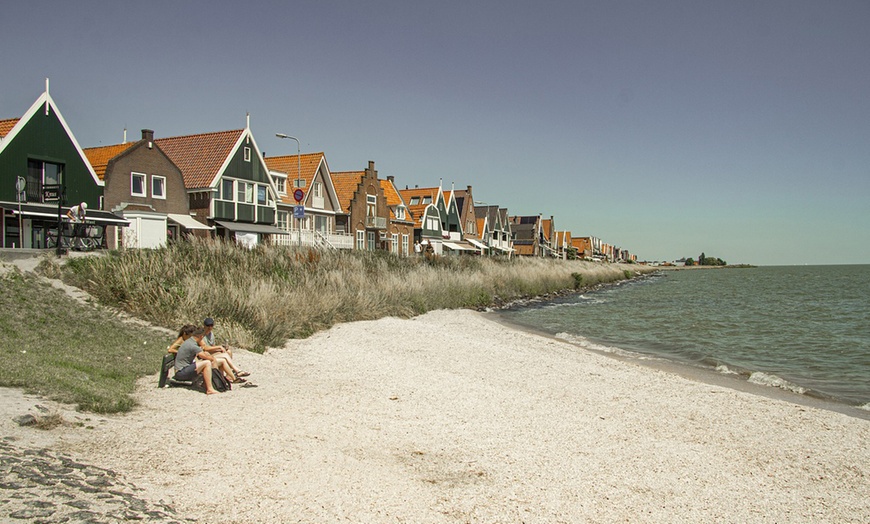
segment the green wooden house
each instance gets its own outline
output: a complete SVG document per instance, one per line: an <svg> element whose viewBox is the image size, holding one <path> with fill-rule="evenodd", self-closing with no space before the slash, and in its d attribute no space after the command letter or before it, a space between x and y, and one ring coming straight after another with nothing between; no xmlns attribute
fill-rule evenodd
<svg viewBox="0 0 870 524"><path fill-rule="evenodd" d="M247 125L245 129L157 139L154 141L181 170L190 201L189 211L201 222L214 226L218 236L250 245L270 241L272 235L286 235L287 232L276 227L276 188L250 129Z"/></svg>
<svg viewBox="0 0 870 524"><path fill-rule="evenodd" d="M69 207L85 201L88 205L88 220L96 224L125 224L124 220L102 209L103 186L47 89L20 118L0 120L0 210L3 216L2 227L2 248L45 248L48 235L56 234L59 216L65 215ZM21 180L24 184L23 190L19 192Z"/></svg>

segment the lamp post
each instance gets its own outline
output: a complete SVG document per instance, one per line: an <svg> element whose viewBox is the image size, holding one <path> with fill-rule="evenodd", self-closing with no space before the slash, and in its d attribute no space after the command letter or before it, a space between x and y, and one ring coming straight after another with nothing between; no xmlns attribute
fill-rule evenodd
<svg viewBox="0 0 870 524"><path fill-rule="evenodd" d="M296 188L301 188L301 147L300 142L298 138L281 133L276 133L276 137L283 139L290 139L296 141L297 145L297 183L293 185ZM297 219L297 227L299 238L299 242L300 248L302 244L301 225L301 219Z"/></svg>

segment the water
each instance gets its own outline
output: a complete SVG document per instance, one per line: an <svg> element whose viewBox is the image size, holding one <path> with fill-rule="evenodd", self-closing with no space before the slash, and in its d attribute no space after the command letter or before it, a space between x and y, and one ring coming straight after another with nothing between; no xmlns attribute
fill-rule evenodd
<svg viewBox="0 0 870 524"><path fill-rule="evenodd" d="M845 266L800 266L736 269L664 271L650 277L583 294L500 312L504 320L556 335L581 346L646 359L666 359L716 372L743 377L748 381L870 410L870 265Z"/></svg>

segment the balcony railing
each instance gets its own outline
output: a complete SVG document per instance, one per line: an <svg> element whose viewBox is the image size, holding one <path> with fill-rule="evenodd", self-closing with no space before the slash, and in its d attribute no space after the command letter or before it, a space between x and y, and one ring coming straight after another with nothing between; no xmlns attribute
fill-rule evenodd
<svg viewBox="0 0 870 524"><path fill-rule="evenodd" d="M353 246L354 239L352 235L340 233L324 233L307 230L301 230L301 245L307 247L318 247L351 250ZM296 246L300 245L300 230L292 230L283 235L272 235L273 243L277 245L292 246Z"/></svg>
<svg viewBox="0 0 870 524"><path fill-rule="evenodd" d="M386 218L384 217L366 216L366 228L385 229L386 227Z"/></svg>

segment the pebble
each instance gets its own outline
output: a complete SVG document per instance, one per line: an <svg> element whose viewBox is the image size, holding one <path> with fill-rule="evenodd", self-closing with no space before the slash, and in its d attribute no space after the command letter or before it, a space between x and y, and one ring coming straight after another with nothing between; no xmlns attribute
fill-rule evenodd
<svg viewBox="0 0 870 524"><path fill-rule="evenodd" d="M179 517L172 506L160 501L150 501L137 496L140 489L127 482L116 472L76 461L69 457L45 448L25 448L14 445L14 438L7 437L0 440L0 522L91 524L115 523L121 521L138 521L162 524L183 524L194 520Z"/></svg>

